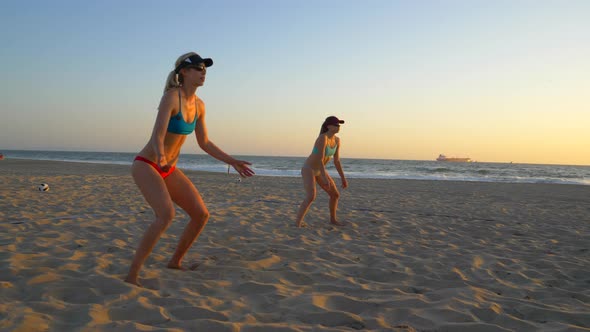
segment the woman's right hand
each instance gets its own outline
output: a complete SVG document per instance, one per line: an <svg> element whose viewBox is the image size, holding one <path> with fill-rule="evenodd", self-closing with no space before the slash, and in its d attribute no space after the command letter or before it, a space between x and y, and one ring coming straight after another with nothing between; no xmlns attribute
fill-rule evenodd
<svg viewBox="0 0 590 332"><path fill-rule="evenodd" d="M170 164L169 166L166 158L165 155L163 155L158 158L157 163L161 171L162 170L164 172L168 172L170 169Z"/></svg>
<svg viewBox="0 0 590 332"><path fill-rule="evenodd" d="M246 161L239 160L235 160L235 161L231 163L234 169L238 172L240 176L245 178L248 177L255 175L254 171L247 166L252 164L251 163Z"/></svg>

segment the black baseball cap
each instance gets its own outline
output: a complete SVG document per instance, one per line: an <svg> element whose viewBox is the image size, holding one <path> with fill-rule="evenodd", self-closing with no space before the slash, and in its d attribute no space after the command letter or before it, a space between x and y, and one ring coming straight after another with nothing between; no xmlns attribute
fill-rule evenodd
<svg viewBox="0 0 590 332"><path fill-rule="evenodd" d="M324 122L324 125L336 125L343 124L346 122L343 120L341 120L334 116L330 116L326 118Z"/></svg>
<svg viewBox="0 0 590 332"><path fill-rule="evenodd" d="M193 66L197 66L202 63L207 67L209 67L213 65L213 60L210 58L203 58L197 54L195 54L188 57L179 64L175 69L175 73L178 74L181 69L187 67Z"/></svg>

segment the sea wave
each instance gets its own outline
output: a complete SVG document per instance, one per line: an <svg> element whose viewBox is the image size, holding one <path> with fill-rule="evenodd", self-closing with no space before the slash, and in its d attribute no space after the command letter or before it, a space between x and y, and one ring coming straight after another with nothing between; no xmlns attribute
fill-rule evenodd
<svg viewBox="0 0 590 332"><path fill-rule="evenodd" d="M590 185L590 166L539 165L529 164L475 163L450 163L442 165L437 161L386 160L356 159L342 159L344 171L348 178L391 179L484 182L562 184ZM44 160L91 163L131 165L136 153L87 152L38 151L5 151L5 158ZM301 157L241 156L239 157L252 162L254 171L260 176L273 176L296 177L301 176L300 170L305 158ZM228 172L228 166L207 155L190 155L182 155L177 167L181 169L214 172ZM328 173L335 177L339 176L333 164L329 163L327 167ZM235 174L235 170L231 169L230 173Z"/></svg>

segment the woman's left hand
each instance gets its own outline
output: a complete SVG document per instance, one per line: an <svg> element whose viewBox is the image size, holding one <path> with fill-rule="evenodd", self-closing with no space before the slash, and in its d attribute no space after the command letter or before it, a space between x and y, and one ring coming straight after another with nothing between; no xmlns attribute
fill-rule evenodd
<svg viewBox="0 0 590 332"><path fill-rule="evenodd" d="M241 177L250 177L254 175L256 173L251 169L246 165L251 165L251 163L246 161L239 160L235 160L231 165L237 171Z"/></svg>
<svg viewBox="0 0 590 332"><path fill-rule="evenodd" d="M346 189L348 186L347 180L346 179L342 179L342 183L341 185L343 189Z"/></svg>

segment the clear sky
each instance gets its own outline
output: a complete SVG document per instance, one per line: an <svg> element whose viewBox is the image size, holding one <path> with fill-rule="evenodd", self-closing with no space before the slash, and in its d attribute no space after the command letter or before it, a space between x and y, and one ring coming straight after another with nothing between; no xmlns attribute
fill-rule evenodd
<svg viewBox="0 0 590 332"><path fill-rule="evenodd" d="M196 92L207 104L207 121L210 138L229 154L303 156L309 154L324 117L334 114L347 122L341 129L342 157L432 160L442 153L452 156L467 156L478 161L578 164L590 165L590 1L551 0L437 1L352 0L250 1L2 1L0 7L0 149L34 149L139 152L150 136L166 76L179 55L191 51L214 59L214 66L208 71L206 84ZM185 143L184 153L200 153L195 140Z"/></svg>

